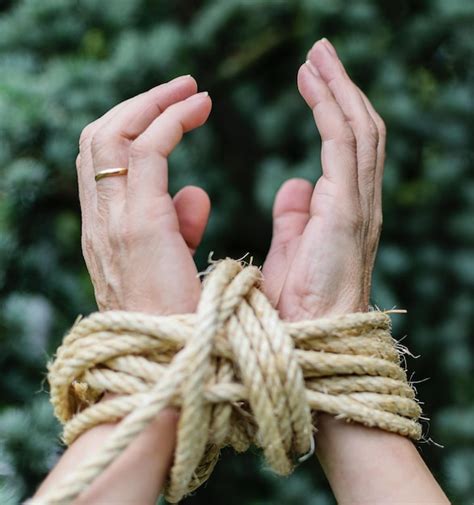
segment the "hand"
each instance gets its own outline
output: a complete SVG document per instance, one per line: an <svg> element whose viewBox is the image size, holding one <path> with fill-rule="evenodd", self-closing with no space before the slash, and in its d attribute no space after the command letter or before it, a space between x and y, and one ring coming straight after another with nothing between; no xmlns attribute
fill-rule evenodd
<svg viewBox="0 0 474 505"><path fill-rule="evenodd" d="M294 179L286 182L277 194L273 212L273 236L271 246L263 267L266 292L283 317L290 320L310 319L318 316L368 310L372 271L382 223L381 192L385 145L385 125L365 96L350 79L331 44L324 39L315 44L308 54L308 61L301 66L298 75L298 89L311 109L322 140L321 160L322 175L314 186L306 180Z"/></svg>
<svg viewBox="0 0 474 505"><path fill-rule="evenodd" d="M290 180L280 189L274 204L274 226L272 244L263 268L266 291L283 318L291 320L308 319L325 315L368 310L371 276L382 223L381 192L385 142L384 124L365 96L349 78L332 45L324 39L315 44L308 54L309 60L298 71L298 89L311 108L322 139L322 175L314 187L305 180ZM318 418L317 454L330 483L338 503L449 503L426 466L413 444L405 437L354 424L322 414Z"/></svg>
<svg viewBox="0 0 474 505"><path fill-rule="evenodd" d="M97 303L101 310L117 309L142 311L158 314L194 312L199 298L201 287L192 255L199 243L207 223L210 207L209 198L203 190L193 187L185 187L172 200L168 192L168 173L167 158L184 133L203 124L211 111L211 101L206 94L196 94L197 86L193 78L184 76L121 103L85 128L81 136L77 165L82 216L82 242L84 255L94 286ZM74 504L113 503L154 504L168 473L175 445L177 414L173 409L166 409L149 425ZM73 472L78 462L91 456L100 449L115 425L107 424L93 428L80 437L71 445L35 495L41 497ZM128 175L105 178L95 182L95 172L108 167L129 167Z"/></svg>
<svg viewBox="0 0 474 505"><path fill-rule="evenodd" d="M195 187L185 187L172 199L168 192L168 167L167 158L186 132L202 125L207 119L211 109L211 101L206 93L196 94L197 86L192 76L184 76L150 90L118 105L85 128L80 138L80 152L77 161L82 218L82 240L83 252L94 287L99 310L119 309L163 314L194 311L200 294L200 284L192 255L199 243L207 223L210 209L209 198L203 190ZM103 178L95 183L94 176L99 170L113 167L129 167L128 175Z"/></svg>

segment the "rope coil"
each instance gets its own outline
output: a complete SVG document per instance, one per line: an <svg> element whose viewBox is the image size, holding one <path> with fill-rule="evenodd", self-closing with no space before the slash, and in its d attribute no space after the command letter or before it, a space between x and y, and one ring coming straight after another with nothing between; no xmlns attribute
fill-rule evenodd
<svg viewBox="0 0 474 505"><path fill-rule="evenodd" d="M400 356L390 332L391 326L388 314L381 312L357 313L332 318L291 323L280 320L277 312L260 290L261 273L258 268L227 259L215 264L205 279L201 298L195 314L160 316L118 311L98 313L76 322L58 350L55 361L49 365L51 399L56 415L64 425L63 438L68 445L93 426L106 422L121 421L100 452L84 464L49 495L33 503L46 505L71 503L166 406L177 406L181 409L175 457L167 488L167 499L175 503L209 478L223 447L229 445L241 453L252 444L261 447L268 463L276 473L285 475L291 472L296 462L313 450L314 412L323 412L416 439L421 438L420 408L400 362ZM120 396L98 402L106 391Z"/></svg>

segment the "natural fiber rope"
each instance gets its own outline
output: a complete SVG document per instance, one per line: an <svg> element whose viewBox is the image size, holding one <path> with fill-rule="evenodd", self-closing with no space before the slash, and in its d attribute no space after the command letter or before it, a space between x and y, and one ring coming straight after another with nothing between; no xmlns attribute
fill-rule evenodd
<svg viewBox="0 0 474 505"><path fill-rule="evenodd" d="M64 424L64 441L69 444L91 427L106 422L122 420L107 440L103 448L47 496L34 500L35 505L67 504L74 500L130 443L165 407L172 405L181 408L175 457L167 488L167 500L176 502L203 483L211 473L222 447L230 445L240 452L255 444L262 448L268 464L279 474L288 474L300 457L312 451L313 429L312 412L326 412L342 418L417 439L422 435L417 421L421 413L413 391L401 366L396 343L390 335L390 318L383 312L356 313L333 318L289 323L280 320L276 311L259 289L262 274L258 268L228 259L214 264L205 279L197 313L164 317L117 311L97 313L77 322L66 337L49 369L52 402L57 416ZM106 391L120 396L97 402Z"/></svg>

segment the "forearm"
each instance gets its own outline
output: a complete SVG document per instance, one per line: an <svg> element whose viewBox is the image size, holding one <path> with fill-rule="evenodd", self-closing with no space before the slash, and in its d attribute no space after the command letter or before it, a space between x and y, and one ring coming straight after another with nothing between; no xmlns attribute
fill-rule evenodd
<svg viewBox="0 0 474 505"><path fill-rule="evenodd" d="M449 501L426 466L413 443L404 437L373 428L369 428L354 423L350 424L326 414L321 414L319 418L317 440L317 454L338 503L342 505L373 504L448 504Z"/></svg>
<svg viewBox="0 0 474 505"><path fill-rule="evenodd" d="M175 445L177 416L177 412L172 409L167 409L142 433L130 445L73 505L85 505L109 503L154 505L163 486L171 464ZM59 484L77 468L78 464L89 458L100 451L106 439L112 432L116 425L112 424L98 426L86 432L71 445L36 493L35 498L43 496Z"/></svg>

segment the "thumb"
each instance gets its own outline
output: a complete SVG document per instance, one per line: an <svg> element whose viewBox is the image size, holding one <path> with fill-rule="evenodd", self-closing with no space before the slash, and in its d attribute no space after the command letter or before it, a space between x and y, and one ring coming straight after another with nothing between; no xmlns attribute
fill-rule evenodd
<svg viewBox="0 0 474 505"><path fill-rule="evenodd" d="M187 186L183 188L174 196L173 201L176 211L178 219L180 232L190 250L191 254L194 254L202 239L209 217L211 205L208 194L201 188L194 186Z"/></svg>
<svg viewBox="0 0 474 505"><path fill-rule="evenodd" d="M301 235L310 217L310 204L313 191L313 186L308 180L295 178L286 181L279 190L276 196L273 208L273 229L272 246L279 248L288 243L295 238Z"/></svg>

